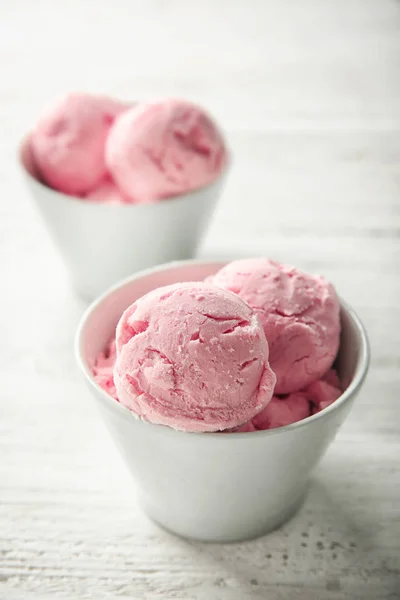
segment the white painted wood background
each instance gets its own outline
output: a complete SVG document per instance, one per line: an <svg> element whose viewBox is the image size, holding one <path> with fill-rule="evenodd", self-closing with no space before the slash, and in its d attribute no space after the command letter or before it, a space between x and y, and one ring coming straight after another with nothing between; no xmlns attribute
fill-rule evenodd
<svg viewBox="0 0 400 600"><path fill-rule="evenodd" d="M395 0L97 0L2 0L0 4L0 258L1 262L0 361L1 390L0 419L0 598L6 600L100 599L271 600L400 599L400 355L399 351L400 295L400 3ZM73 360L72 346L75 328L84 307L68 287L63 268L20 182L15 163L16 144L47 102L72 88L108 92L128 99L164 95L183 95L208 105L226 129L235 158L229 183L201 251L203 257L262 254L325 273L364 319L371 337L373 360L369 379L352 414L314 475L309 497L299 514L278 532L252 542L224 546L185 542L159 530L136 509L132 484L89 399Z"/></svg>

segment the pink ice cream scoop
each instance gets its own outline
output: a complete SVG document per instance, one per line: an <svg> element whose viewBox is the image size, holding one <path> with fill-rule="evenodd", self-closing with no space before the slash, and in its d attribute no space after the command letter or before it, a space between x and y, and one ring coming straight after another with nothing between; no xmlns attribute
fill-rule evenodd
<svg viewBox="0 0 400 600"><path fill-rule="evenodd" d="M338 352L340 331L339 302L333 286L321 276L310 275L295 268L262 258L233 261L207 280L218 286L236 293L256 311L264 330L270 348L270 364L277 377L275 394L286 394L300 390L321 377L331 366Z"/></svg>
<svg viewBox="0 0 400 600"><path fill-rule="evenodd" d="M68 95L52 108L39 121L31 135L31 145L34 161L45 183L59 191L72 195L82 195L93 189L106 175L106 169L104 153L106 140L111 126L117 116L126 110L127 106L114 100L104 97L79 93Z"/></svg>
<svg viewBox="0 0 400 600"><path fill-rule="evenodd" d="M117 119L111 131L106 144L106 160L109 170L120 189L128 196L141 203L147 203L185 193L210 183L217 177L227 157L222 136L212 119L200 108L186 101L180 100L169 100L152 103L140 104L127 111Z"/></svg>
<svg viewBox="0 0 400 600"><path fill-rule="evenodd" d="M182 283L156 289L138 300L125 311L118 324L116 332L117 356L114 372L114 383L119 401L140 417L153 423L165 425L181 430L195 432L210 432L237 427L247 422L265 407L271 399L276 379L268 364L268 344L255 312L236 295L205 283Z"/></svg>

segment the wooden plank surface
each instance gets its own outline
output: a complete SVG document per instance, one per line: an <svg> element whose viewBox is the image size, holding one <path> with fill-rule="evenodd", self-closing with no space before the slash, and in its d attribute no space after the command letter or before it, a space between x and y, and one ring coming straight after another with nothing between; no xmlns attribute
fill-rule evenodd
<svg viewBox="0 0 400 600"><path fill-rule="evenodd" d="M63 2L15 0L0 7L0 61L3 84L0 93L0 171L2 198L0 205L0 260L2 275L0 369L0 597L5 600L168 599L203 600L289 600L400 599L400 430L399 407L400 362L399 343L400 309L400 4L394 0L205 0L201 2L178 0L88 0ZM204 257L266 255L326 274L365 320L371 339L373 360L369 379L352 413L314 475L307 500L298 515L280 530L253 542L229 545L211 545L182 541L160 530L146 519L135 505L134 488L90 401L74 363L72 346L75 328L84 306L69 289L63 269L20 181L14 158L18 141L47 102L70 89L89 89L128 98L144 98L161 95L183 95L208 105L227 132L234 159L228 185L199 254Z"/></svg>

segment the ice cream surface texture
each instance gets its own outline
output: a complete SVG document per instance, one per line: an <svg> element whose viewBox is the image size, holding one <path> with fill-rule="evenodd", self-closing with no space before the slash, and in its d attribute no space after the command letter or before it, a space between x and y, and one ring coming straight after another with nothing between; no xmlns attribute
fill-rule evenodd
<svg viewBox="0 0 400 600"><path fill-rule="evenodd" d="M181 194L201 187L213 181L217 177L226 158L226 152L222 136L212 119L200 108L186 101L170 99L163 101L139 104L122 114L115 123L106 142L106 160L108 168L119 188L128 196L140 203L146 203Z"/></svg>
<svg viewBox="0 0 400 600"><path fill-rule="evenodd" d="M31 147L35 163L45 183L57 190L67 194L76 195L82 195L93 189L106 176L105 151L105 143L111 126L118 115L126 110L127 106L110 98L80 93L68 95L47 112L38 122L31 136Z"/></svg>
<svg viewBox="0 0 400 600"><path fill-rule="evenodd" d="M336 356L339 346L340 327L339 300L332 285L322 277L311 275L293 267L263 258L237 260L230 263L208 279L211 283L237 294L255 310L263 327L269 346L270 353L269 358L271 366L277 378L275 394L287 394L299 391L322 377L331 366Z"/></svg>
<svg viewBox="0 0 400 600"><path fill-rule="evenodd" d="M268 344L255 312L235 294L204 283L182 283L159 288L140 298L123 313L116 330L116 349L117 353L114 375L116 394L120 402L140 417L153 423L165 425L181 430L195 432L212 432L237 427L249 421L268 404L272 396L276 378L268 364Z"/></svg>

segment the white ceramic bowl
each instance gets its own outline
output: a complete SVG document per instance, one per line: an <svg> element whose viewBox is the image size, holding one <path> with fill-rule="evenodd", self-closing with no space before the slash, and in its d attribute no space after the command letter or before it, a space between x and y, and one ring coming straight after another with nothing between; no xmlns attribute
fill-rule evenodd
<svg viewBox="0 0 400 600"><path fill-rule="evenodd" d="M60 252L70 274L73 286L79 295L88 300L92 300L117 281L137 271L169 261L193 257L220 195L228 168L228 162L218 178L210 184L191 192L164 201L146 205L111 205L85 201L59 192L43 184L35 168L30 151L29 136L22 142L19 154L19 161L25 181L47 226L49 232Z"/></svg>
<svg viewBox="0 0 400 600"><path fill-rule="evenodd" d="M341 343L336 365L340 378L348 387L339 399L325 410L300 422L279 429L246 433L185 433L137 419L130 411L107 395L94 381L91 369L98 354L114 334L116 325L123 311L135 300L155 287L181 281L200 280L217 271L224 263L206 263L198 261L184 261L164 265L137 274L114 287L88 308L82 319L76 338L76 357L108 428L138 484L139 502L150 517L164 527L181 536L207 541L224 542L253 538L276 528L295 512L303 500L311 470L319 461L347 415L367 373L369 362L369 349L366 333L356 314L343 301L341 312L342 328Z"/></svg>

